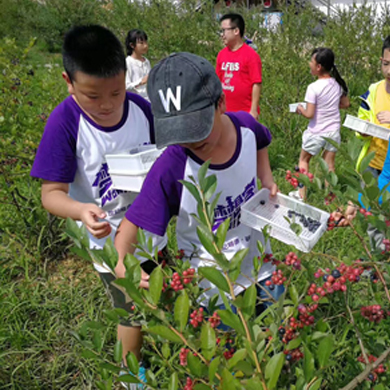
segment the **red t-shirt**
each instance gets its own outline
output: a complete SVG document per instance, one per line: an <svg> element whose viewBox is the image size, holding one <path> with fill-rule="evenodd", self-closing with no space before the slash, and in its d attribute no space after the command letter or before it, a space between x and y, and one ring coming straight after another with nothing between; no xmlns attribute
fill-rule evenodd
<svg viewBox="0 0 390 390"><path fill-rule="evenodd" d="M220 51L217 57L216 68L216 72L222 83L223 90L226 96L226 105L227 111L244 111L249 112L251 107L252 95L252 90L253 84L262 82L262 65L260 57L256 51L246 44L243 44L238 50L232 51L227 47Z"/></svg>

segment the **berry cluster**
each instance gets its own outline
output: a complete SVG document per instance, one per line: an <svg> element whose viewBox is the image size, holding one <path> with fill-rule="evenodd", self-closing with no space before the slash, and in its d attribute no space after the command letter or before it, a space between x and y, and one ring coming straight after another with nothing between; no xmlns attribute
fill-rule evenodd
<svg viewBox="0 0 390 390"><path fill-rule="evenodd" d="M296 319L297 318L291 317L293 318L290 318L289 324L284 327L282 325L279 329L279 335L283 343L287 344L292 340L298 337L298 330L303 328L304 324Z"/></svg>
<svg viewBox="0 0 390 390"><path fill-rule="evenodd" d="M372 305L370 306L366 306L361 308L361 315L365 318L372 322L378 323L382 321L386 316L386 312L382 309L380 305Z"/></svg>
<svg viewBox="0 0 390 390"><path fill-rule="evenodd" d="M231 349L226 350L223 354L226 360L228 360L232 358L234 354L235 351L234 348L229 348Z"/></svg>
<svg viewBox="0 0 390 390"><path fill-rule="evenodd" d="M306 216L295 211L290 209L287 213L287 217L291 219L294 215L296 217L296 221L299 221L302 225L303 227L308 229L309 231L310 232L315 233L321 225L322 224L318 221L314 220L310 217L306 218Z"/></svg>
<svg viewBox="0 0 390 390"><path fill-rule="evenodd" d="M331 214L330 216L327 223L327 230L330 231L334 229L337 225L336 226L336 222L333 216Z"/></svg>
<svg viewBox="0 0 390 390"><path fill-rule="evenodd" d="M183 390L193 390L194 382L190 377L187 377L186 381L186 385L185 385Z"/></svg>
<svg viewBox="0 0 390 390"><path fill-rule="evenodd" d="M195 328L196 328L200 325L199 324L203 322L203 315L204 309L202 308L197 309L199 310L194 310L190 315L191 321L190 319L190 324Z"/></svg>
<svg viewBox="0 0 390 390"><path fill-rule="evenodd" d="M185 253L183 249L181 249L177 252L179 253L174 257L177 259L183 259L183 258L185 254Z"/></svg>
<svg viewBox="0 0 390 390"><path fill-rule="evenodd" d="M183 366L187 366L187 356L189 352L189 349L185 348L181 348L179 356L180 360L180 365Z"/></svg>
<svg viewBox="0 0 390 390"><path fill-rule="evenodd" d="M177 272L173 273L171 282L171 286L174 291L184 290L184 285L182 284L188 284L192 282L194 278L195 271L193 268L187 269L189 270L184 271L182 276L180 276Z"/></svg>
<svg viewBox="0 0 390 390"><path fill-rule="evenodd" d="M352 283L360 281L360 277L364 270L364 267L358 266L356 261L355 264L356 265L348 266L343 263L338 267L334 270L326 269L327 275L321 269L317 270L314 275L317 279L322 277L324 282L322 286L318 286L314 283L311 284L308 290L308 295L311 295L313 301L316 302L322 297L328 294L332 294L336 291L346 291L347 287L346 282L348 281Z"/></svg>
<svg viewBox="0 0 390 390"><path fill-rule="evenodd" d="M373 214L371 212L367 211L363 208L360 208L359 211L364 217L372 216Z"/></svg>
<svg viewBox="0 0 390 390"><path fill-rule="evenodd" d="M368 380L373 382L376 381L377 377L377 375L383 374L386 370L386 367L382 364L381 364L369 374L367 378ZM369 363L374 363L377 359L375 356L371 355L369 355L368 358ZM357 360L362 363L365 364L366 364L365 360L363 356L359 356Z"/></svg>
<svg viewBox="0 0 390 390"><path fill-rule="evenodd" d="M286 356L286 360L289 362L294 362L298 361L304 357L303 352L299 350L299 348L295 349L290 351L288 350L283 351Z"/></svg>
<svg viewBox="0 0 390 390"><path fill-rule="evenodd" d="M172 274L171 286L174 291L184 290L184 287L182 283L180 275L176 272Z"/></svg>
<svg viewBox="0 0 390 390"><path fill-rule="evenodd" d="M289 252L286 256L285 260L285 264L289 266L291 266L296 270L301 270L301 261L298 257L294 252Z"/></svg>
<svg viewBox="0 0 390 390"><path fill-rule="evenodd" d="M286 171L286 175L285 179L295 188L298 186L299 188L303 188L304 186L303 184L298 182L298 179L301 174L306 175L310 180L311 181L313 180L314 176L312 173L308 172L304 169L297 166L294 168L295 172L293 173L289 170Z"/></svg>
<svg viewBox="0 0 390 390"><path fill-rule="evenodd" d="M276 284L277 285L283 285L283 283L288 279L282 274L284 273L280 270L276 270L278 271L274 271L272 274L271 280L266 280L265 284L271 291L274 290Z"/></svg>
<svg viewBox="0 0 390 390"><path fill-rule="evenodd" d="M324 201L325 205L329 205L336 199L336 195L334 193L330 192L329 193L325 198Z"/></svg>
<svg viewBox="0 0 390 390"><path fill-rule="evenodd" d="M209 317L208 321L210 322L212 328L215 328L219 326L221 322L220 318L217 312L213 312L215 313L210 317Z"/></svg>

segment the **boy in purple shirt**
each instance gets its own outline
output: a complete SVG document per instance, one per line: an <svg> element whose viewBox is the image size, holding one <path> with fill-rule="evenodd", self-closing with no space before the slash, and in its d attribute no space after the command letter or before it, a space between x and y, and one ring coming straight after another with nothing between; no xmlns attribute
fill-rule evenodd
<svg viewBox="0 0 390 390"><path fill-rule="evenodd" d="M253 231L240 223L241 205L257 192L257 177L261 180L262 186L269 189L272 197L278 190L271 173L267 148L271 141L271 135L268 129L259 123L247 112L225 113L225 99L220 82L212 66L207 60L189 53L174 53L153 68L149 76L148 93L151 100L156 136L156 146L161 147L168 146L149 172L140 194L128 211L118 230L115 243L119 256L116 272L118 279L125 276L124 256L133 252L139 227L159 235L163 235L172 216L177 216L176 232L179 249L183 249L186 258L191 259L191 265L196 269L200 266L213 264L213 258L202 245L196 234L197 221L191 215L197 211L197 202L179 180L187 180L191 176L197 177L199 169L205 161L210 160L209 174L216 174L217 186L215 193L221 193L215 212L214 232L225 219L230 218L230 224L223 249L224 253L229 261L237 251L244 248L251 249L242 263L241 273L234 286L234 293L238 294L252 283L245 275L252 279L253 256L257 255L257 240L262 240L268 254L271 250L260 232ZM274 269L272 263L265 263L255 279L262 283L271 276ZM219 291L210 282L202 281L201 286L208 289L203 295L202 304L207 305L208 300ZM143 273L140 286L147 288L149 275ZM277 296L276 288L273 292Z"/></svg>
<svg viewBox="0 0 390 390"><path fill-rule="evenodd" d="M70 95L54 109L47 123L31 172L32 176L42 179L42 205L51 213L63 218L72 218L85 226L89 234L90 248L101 249L108 237L114 238L117 227L135 197L134 193L113 189L105 155L131 149L140 145L154 142L154 130L150 104L138 95L125 92L125 58L121 44L112 32L100 26L82 26L73 28L66 34L63 47L64 78ZM122 340L124 358L130 350L139 358L142 340L140 324L124 318L118 327L118 339ZM107 265L94 264L113 301L114 307L123 308L130 312L131 304L126 303L124 295L110 283L115 279Z"/></svg>

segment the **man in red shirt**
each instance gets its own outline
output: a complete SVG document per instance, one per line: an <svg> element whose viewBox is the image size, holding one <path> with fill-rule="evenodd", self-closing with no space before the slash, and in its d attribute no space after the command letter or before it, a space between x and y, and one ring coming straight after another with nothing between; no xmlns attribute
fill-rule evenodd
<svg viewBox="0 0 390 390"><path fill-rule="evenodd" d="M257 120L260 112L259 103L261 89L262 75L262 65L260 57L254 49L253 49L244 42L245 23L242 15L232 13L221 16L221 36L226 47L220 51L217 57L216 68L216 72L222 83L223 90L226 96L226 106L228 111L244 111L248 112Z"/></svg>

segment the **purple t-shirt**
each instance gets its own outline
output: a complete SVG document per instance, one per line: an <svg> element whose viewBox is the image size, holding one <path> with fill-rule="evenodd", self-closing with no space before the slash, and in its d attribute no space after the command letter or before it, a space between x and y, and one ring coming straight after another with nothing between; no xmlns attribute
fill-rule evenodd
<svg viewBox="0 0 390 390"><path fill-rule="evenodd" d="M128 92L124 102L123 117L117 125L112 127L102 127L89 118L71 96L67 98L55 108L50 116L41 140L31 172L31 176L54 182L69 183L69 194L72 199L84 203L93 203L104 210L107 215L106 219L112 226L111 238L114 239L116 229L137 194L112 188L112 180L109 173L105 155L119 153L145 144L154 143L154 126L150 103L138 95ZM97 239L90 234L90 246L99 249L104 245L106 239ZM105 271L96 266L100 273Z"/></svg>
<svg viewBox="0 0 390 390"><path fill-rule="evenodd" d="M178 180L184 180L189 181L190 176L197 178L199 170L203 162L189 150L179 146L169 146L155 163L149 172L139 195L127 212L125 217L134 224L155 234L163 235L172 216L177 216L176 233L178 248L184 250L185 255L191 262L191 266L196 269L201 266L213 264L211 256L202 245L197 235L197 222L191 214L197 214L197 203L191 194ZM230 160L223 164L211 164L207 173L216 175L217 183L215 194L220 193L219 199L214 210L214 220L213 231L216 231L220 224L230 217L230 223L224 246L222 250L227 259L231 260L235 253L242 249L249 248L249 253L242 263L241 274L234 289L237 294L250 284L245 275L251 278L253 256L258 255L256 242L263 239L262 234L240 223L241 205L252 197L257 191L257 151L270 145L271 135L268 129L259 123L248 113L239 112L227 114L235 126L237 133L237 142L236 149ZM270 276L273 270L272 264L268 263L262 267L258 276L258 281ZM201 285L205 288L210 290L203 295L206 300L218 291L210 283L203 281ZM267 247L268 253L271 248Z"/></svg>
<svg viewBox="0 0 390 390"><path fill-rule="evenodd" d="M338 131L340 130L340 125L341 121L339 108L342 91L341 87L334 78L326 78L324 79L319 79L308 86L305 97L305 101L316 105L314 117L309 121L308 129L311 133L316 134Z"/></svg>

